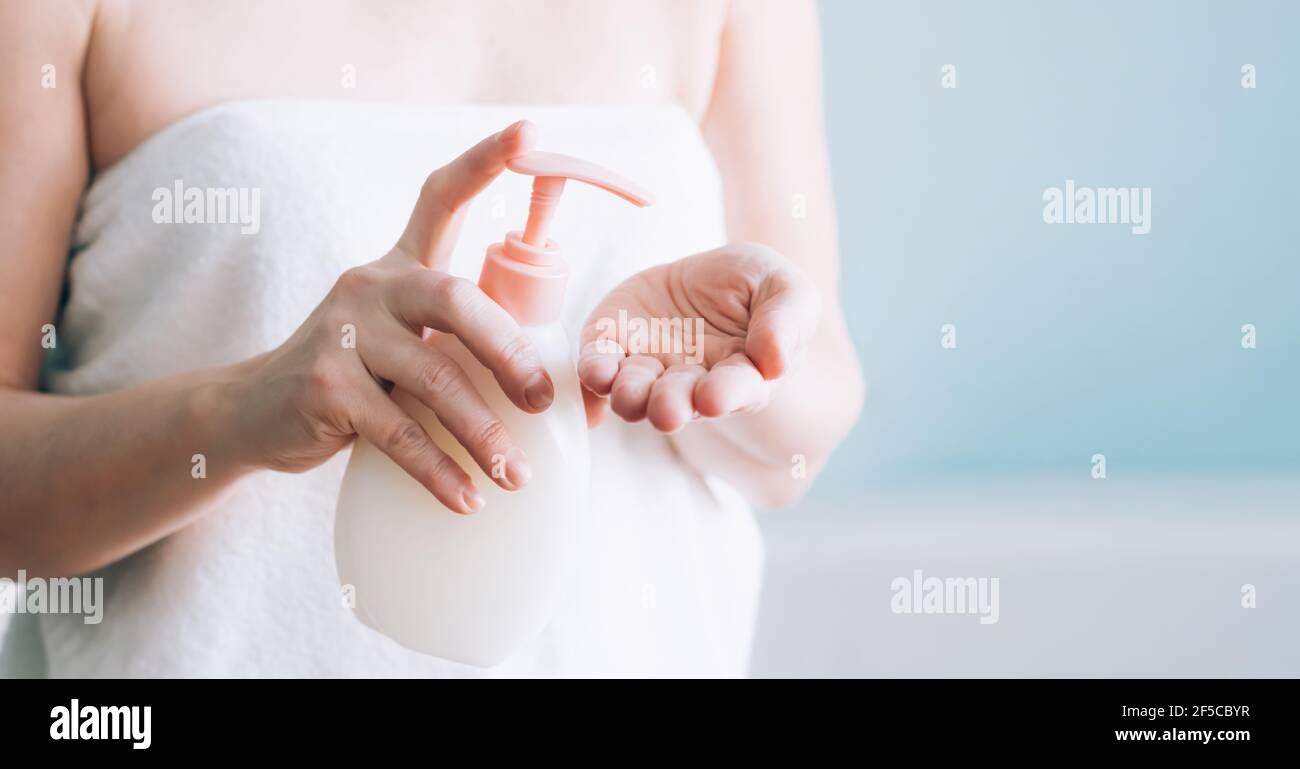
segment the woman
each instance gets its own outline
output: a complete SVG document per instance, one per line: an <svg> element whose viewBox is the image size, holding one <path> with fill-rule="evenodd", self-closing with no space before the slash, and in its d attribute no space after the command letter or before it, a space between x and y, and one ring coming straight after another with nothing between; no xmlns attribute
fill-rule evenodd
<svg viewBox="0 0 1300 769"><path fill-rule="evenodd" d="M839 308L834 220L823 136L815 11L810 2L736 0L661 2L150 2L146 0L55 0L0 6L0 63L11 85L0 91L0 234L7 245L0 265L0 422L7 428L0 449L0 573L104 576L108 598L99 626L61 615L40 618L51 675L165 675L474 674L479 672L409 652L361 626L340 604L329 533L345 449L357 434L369 439L453 511L472 515L479 505L475 486L385 394L391 384L421 395L479 463L513 446L480 401L464 395L462 374L415 341L424 326L460 336L521 410L544 411L554 397L550 379L513 321L469 281L485 246L519 223L523 179L502 172L507 161L537 146L609 165L657 192L661 204L636 215L575 201L553 234L587 262L575 264L564 322L575 337L606 316L705 318L705 361L642 354L612 361L587 346L579 365L586 397L592 430L594 531L581 595L538 641L492 672L525 675L742 675L746 668L762 551L747 505L782 506L797 500L854 420L862 397L861 377ZM255 191L262 204L257 227L158 222L155 191L176 184ZM361 329L355 349L337 343L341 320ZM506 487L528 477L524 466L498 480ZM468 205L492 184L494 206Z"/></svg>

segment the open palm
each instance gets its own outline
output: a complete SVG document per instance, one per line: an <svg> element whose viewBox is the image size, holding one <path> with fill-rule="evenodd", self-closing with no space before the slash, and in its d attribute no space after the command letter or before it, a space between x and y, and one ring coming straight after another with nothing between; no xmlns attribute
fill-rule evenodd
<svg viewBox="0 0 1300 769"><path fill-rule="evenodd" d="M757 411L769 402L776 384L787 373L814 332L821 307L816 289L787 259L767 247L741 242L639 272L614 288L594 309L583 326L578 373L584 387L589 424L597 424L609 409L631 423L646 418L661 432L676 432L696 415L708 418Z"/></svg>

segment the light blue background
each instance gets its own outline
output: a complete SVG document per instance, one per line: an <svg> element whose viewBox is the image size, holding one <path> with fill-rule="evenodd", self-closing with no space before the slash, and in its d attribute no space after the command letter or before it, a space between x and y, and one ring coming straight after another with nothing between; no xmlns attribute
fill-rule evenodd
<svg viewBox="0 0 1300 769"><path fill-rule="evenodd" d="M1300 2L873 2L825 0L821 3L828 127L839 216L846 311L871 387L865 413L813 493L820 500L852 496L871 484L1034 472L1088 473L1093 453L1105 453L1110 477L1203 472L1292 472L1299 466L1300 295ZM1152 232L1135 237L1125 225L1049 225L1042 223L1042 191L1070 178L1087 187L1152 187ZM940 327L949 322L958 328L958 350L940 349ZM1249 322L1258 328L1258 350L1242 349L1240 327ZM941 66L957 65L957 89L941 89ZM1258 88L1242 89L1240 68L1256 65Z"/></svg>

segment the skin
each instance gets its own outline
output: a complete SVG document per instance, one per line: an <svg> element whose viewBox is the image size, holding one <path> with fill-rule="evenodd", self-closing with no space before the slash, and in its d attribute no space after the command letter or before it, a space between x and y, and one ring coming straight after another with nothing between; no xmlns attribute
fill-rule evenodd
<svg viewBox="0 0 1300 769"><path fill-rule="evenodd" d="M731 481L759 506L788 506L801 496L857 416L863 397L862 377L839 306L837 245L823 131L816 19L811 3L789 0L466 2L149 2L145 0L0 0L0 107L0 325L0 491L0 573L77 574L113 562L188 525L240 478L264 470L299 472L315 467L362 434L452 509L469 515L483 504L472 482L387 395L389 385L409 390L435 411L485 470L495 454L507 458L504 489L528 483L529 462L453 364L419 341L424 328L456 334L493 373L512 402L529 413L543 410L554 397L548 374L512 319L472 284L444 273L464 209L512 158L533 146L536 128L526 123L506 127L428 177L404 231L388 254L342 275L327 298L282 346L232 366L197 371L106 394L73 397L40 392L41 325L56 322L75 208L93 170L108 167L157 130L199 109L239 98L298 97L446 104L487 103L678 104L697 118L723 178L729 245L632 275L598 304L583 332L579 369L591 424L611 414L668 433L686 463ZM704 318L706 356L698 367L670 355L617 355L596 346L597 320L621 309L633 316ZM187 469L195 445L207 447L208 478L157 471L178 462ZM358 350L341 350L333 333L342 318L361 319ZM54 65L58 87L41 89L42 66ZM357 88L339 88L342 66L354 67ZM794 196L803 196L805 216L792 216ZM561 40L536 56L536 41ZM790 472L799 457L808 473Z"/></svg>

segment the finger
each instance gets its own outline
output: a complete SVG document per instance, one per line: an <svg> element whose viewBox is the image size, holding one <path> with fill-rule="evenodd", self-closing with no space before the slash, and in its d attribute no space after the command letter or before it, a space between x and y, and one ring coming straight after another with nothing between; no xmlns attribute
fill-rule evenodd
<svg viewBox="0 0 1300 769"><path fill-rule="evenodd" d="M583 385L599 396L607 396L620 367L621 362L626 356L622 347L612 340L606 339L597 339L585 344L580 352L577 368L579 378Z"/></svg>
<svg viewBox="0 0 1300 769"><path fill-rule="evenodd" d="M491 370L506 396L524 412L535 413L546 409L554 399L554 386L535 347L511 316L472 282L439 272L414 270L408 279L402 281L392 289L391 311L413 328L427 327L456 336L482 364Z"/></svg>
<svg viewBox="0 0 1300 769"><path fill-rule="evenodd" d="M359 349L368 369L415 397L436 414L440 422L465 449L484 472L503 488L513 491L523 487L531 477L531 469L525 452L515 443L497 414L489 407L463 370L452 358L402 331L402 336L392 342Z"/></svg>
<svg viewBox="0 0 1300 769"><path fill-rule="evenodd" d="M427 489L449 510L462 514L472 514L482 509L484 502L471 479L456 463L453 459L436 446L420 424L407 414L381 390L375 387L373 396L366 398L351 417L352 425L359 435L369 441Z"/></svg>
<svg viewBox="0 0 1300 769"><path fill-rule="evenodd" d="M694 414L693 392L698 381L707 374L707 370L700 365L679 364L671 367L654 382L647 406L647 416L651 424L660 432L671 433L678 431L689 422Z"/></svg>
<svg viewBox="0 0 1300 769"><path fill-rule="evenodd" d="M655 358L647 356L633 356L624 358L611 389L611 407L613 411L628 422L636 422L645 418L648 399L654 382L664 370L663 364Z"/></svg>
<svg viewBox="0 0 1300 769"><path fill-rule="evenodd" d="M486 138L451 162L435 171L427 177L411 216L394 252L404 257L418 260L426 266L445 269L464 207L503 171L508 161L527 152L535 140L535 127L529 121L518 121L500 132Z"/></svg>
<svg viewBox="0 0 1300 769"><path fill-rule="evenodd" d="M607 416L609 411L609 402L608 398L597 395L585 387L581 387L588 428L593 429L601 424Z"/></svg>
<svg viewBox="0 0 1300 769"><path fill-rule="evenodd" d="M809 280L792 270L778 269L769 274L760 285L752 300L750 322L745 344L746 352L766 381L775 379L786 373L815 332L819 311L818 294Z"/></svg>
<svg viewBox="0 0 1300 769"><path fill-rule="evenodd" d="M771 386L763 380L763 376L744 353L736 353L713 365L707 374L696 382L693 394L695 410L702 416L711 418L723 416L740 411L756 408L766 402Z"/></svg>

